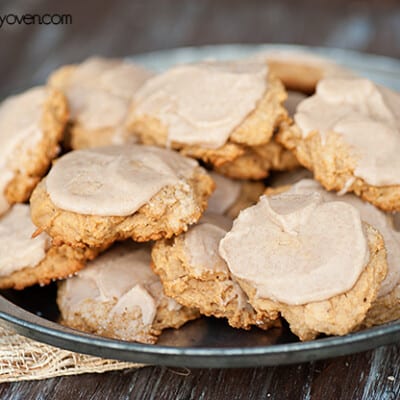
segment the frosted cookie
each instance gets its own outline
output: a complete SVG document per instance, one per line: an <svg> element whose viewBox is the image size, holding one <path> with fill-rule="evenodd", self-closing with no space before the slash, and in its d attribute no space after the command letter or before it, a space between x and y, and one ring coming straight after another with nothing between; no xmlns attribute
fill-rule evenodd
<svg viewBox="0 0 400 400"><path fill-rule="evenodd" d="M227 162L219 167L215 167L215 170L229 177L236 179L262 179L268 177L271 171L291 171L298 168L300 165L293 153L287 150L273 138L270 142L264 145L243 148L243 154L232 161ZM298 104L307 97L303 93L290 91L283 107L287 109L289 116L293 116Z"/></svg>
<svg viewBox="0 0 400 400"><path fill-rule="evenodd" d="M363 327L379 324L400 318L400 291L399 287L400 279L400 232L396 231L394 226L392 217L352 194L347 194L339 197L336 193L326 191L315 181L308 179L304 179L290 187L287 193L301 194L312 193L316 192L321 194L325 201L343 201L352 205L360 212L361 219L375 228L380 232L384 240L387 256L388 271L386 277L383 281L377 297L362 324Z"/></svg>
<svg viewBox="0 0 400 400"><path fill-rule="evenodd" d="M397 285L389 294L385 296L381 296L376 299L371 308L368 312L365 318L360 325L360 329L363 328L368 328L372 326L379 325L400 319L400 285Z"/></svg>
<svg viewBox="0 0 400 400"><path fill-rule="evenodd" d="M373 325L377 325L392 321L400 318L400 285L399 281L396 287L386 295L381 296L374 302L373 306L369 311L365 319L362 323L361 327L369 327ZM399 257L395 258L393 254L398 254L399 250L398 247L393 248L394 241L391 242L390 249L388 245L388 266L393 269L395 266L399 267L398 263ZM400 232L400 220L398 212L393 218L394 227L396 231L397 245ZM397 253L392 250L396 249Z"/></svg>
<svg viewBox="0 0 400 400"><path fill-rule="evenodd" d="M190 228L188 232L168 240L157 241L152 250L152 268L160 277L166 294L185 306L198 308L203 315L221 318L226 318L231 326L237 328L248 329L253 325L266 329L274 325L273 321L266 317L264 313L257 313L249 303L246 295L232 277L224 260L219 256L218 249L219 243L231 226L232 220L217 214L206 214L197 225Z"/></svg>
<svg viewBox="0 0 400 400"><path fill-rule="evenodd" d="M84 267L86 260L94 258L99 251L88 249L74 249L66 245L58 247L53 247L49 236L45 232L32 239L32 235L36 228L30 220L29 206L24 204L15 204L5 215L0 218L0 290L9 288L20 289L36 284L44 285L48 284L53 280L66 278Z"/></svg>
<svg viewBox="0 0 400 400"><path fill-rule="evenodd" d="M60 284L57 298L57 302L61 313L61 322L69 327L112 338L145 343L155 343L162 330L168 328L178 328L188 321L196 318L200 315L197 310L187 308L180 305L164 294L162 285L157 275L153 273L150 267L150 247L143 245L137 245L132 242L117 245L90 263L74 277L65 281Z"/></svg>
<svg viewBox="0 0 400 400"><path fill-rule="evenodd" d="M255 62L237 61L235 62L206 62L177 66L147 81L135 94L128 124L131 130L144 143L171 147L187 155L204 161L218 167L225 163L233 161L244 153L247 147L260 146L267 144L282 122L287 119L287 114L282 104L287 97L281 82L268 73L266 62Z"/></svg>
<svg viewBox="0 0 400 400"><path fill-rule="evenodd" d="M238 215L241 210L255 204L258 200L260 196L264 193L265 187L262 182L242 181L233 180L211 171L210 175L215 183L215 189L208 202L207 213L211 213L223 215L234 218Z"/></svg>
<svg viewBox="0 0 400 400"><path fill-rule="evenodd" d="M291 129L282 130L278 135L278 140L294 153L301 164L314 172L315 178L328 190L334 190L342 193L353 192L365 200L386 211L400 210L400 138L400 95L364 79L333 79L322 81L318 84L316 94L300 103L294 118L296 123Z"/></svg>
<svg viewBox="0 0 400 400"><path fill-rule="evenodd" d="M299 51L273 51L255 56L258 59L263 59L267 61L270 71L281 80L287 89L293 91L297 91L309 94L314 92L317 84L321 79L328 78L347 78L355 76L353 72L337 64L331 60L321 57L311 53Z"/></svg>
<svg viewBox="0 0 400 400"><path fill-rule="evenodd" d="M58 152L58 144L62 137L64 128L68 117L67 105L64 96L58 91L43 87L36 87L21 94L9 97L0 104L0 215L6 212L12 204L24 202L28 199L33 189L37 183L46 172L52 160Z"/></svg>
<svg viewBox="0 0 400 400"><path fill-rule="evenodd" d="M249 301L257 311L264 312L272 318L280 314L288 321L291 330L302 340L314 339L319 333L334 335L343 335L355 330L364 319L368 311L378 294L381 284L387 273L386 254L382 237L375 228L363 223L356 208L344 202L324 202L320 193L310 194L283 194L269 198L263 195L258 204L243 211L235 221L232 229L220 242L219 253L227 263L230 271L249 297Z"/></svg>
<svg viewBox="0 0 400 400"><path fill-rule="evenodd" d="M37 187L31 196L31 209L32 219L40 231L46 231L56 244L65 243L75 247L83 246L96 247L110 244L117 240L132 239L139 242L167 238L186 230L189 225L197 222L207 205L207 200L214 188L214 184L203 168L199 167L195 160L184 157L173 151L150 146L132 145L112 146L72 151L58 159L47 176Z"/></svg>
<svg viewBox="0 0 400 400"><path fill-rule="evenodd" d="M243 153L232 161L225 162L223 165L213 168L222 174L235 179L262 179L268 177L271 171L291 171L298 168L300 165L294 154L276 141L274 136L271 141L264 145L243 147ZM306 96L301 93L295 92L289 92L288 97L284 103L284 105L291 117L293 115L297 106ZM282 126L288 126L285 122Z"/></svg>
<svg viewBox="0 0 400 400"><path fill-rule="evenodd" d="M131 100L133 95L144 82L153 74L141 67L132 63L117 59L111 59L96 57L92 57L80 64L64 66L54 72L49 79L49 85L58 89L65 93L71 110L69 136L70 146L74 149L93 147L114 144L119 144L136 140L128 134L125 127L125 121Z"/></svg>

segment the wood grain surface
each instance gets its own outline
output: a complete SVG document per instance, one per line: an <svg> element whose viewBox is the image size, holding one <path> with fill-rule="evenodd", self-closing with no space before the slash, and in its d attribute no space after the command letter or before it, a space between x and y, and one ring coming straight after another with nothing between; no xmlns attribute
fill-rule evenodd
<svg viewBox="0 0 400 400"><path fill-rule="evenodd" d="M336 400L340 399L385 400L400 399L400 374L399 370L400 354L400 346L389 346L356 355L297 365L265 368L233 369L195 369L189 370L172 368L148 367L133 371L113 372L97 375L83 375L75 377L64 377L51 379L44 381L1 384L0 395L1 400L22 399L132 399L178 399L182 400L209 399L233 400L238 399L277 399L304 400L313 399Z"/></svg>
<svg viewBox="0 0 400 400"><path fill-rule="evenodd" d="M141 1L119 0L60 0L0 0L0 16L9 13L67 13L72 15L72 24L63 26L16 25L0 27L0 96L44 81L50 71L60 65L81 60L90 55L122 56L171 47L221 43L291 43L348 48L400 58L400 9L398 0L355 1L351 0L285 0L281 1L201 0L145 0ZM186 370L152 367L131 371L57 378L43 381L0 384L0 398L28 400L51 399L284 399L378 399L400 399L400 346L389 346L356 355L305 364L267 368L215 370L201 369Z"/></svg>

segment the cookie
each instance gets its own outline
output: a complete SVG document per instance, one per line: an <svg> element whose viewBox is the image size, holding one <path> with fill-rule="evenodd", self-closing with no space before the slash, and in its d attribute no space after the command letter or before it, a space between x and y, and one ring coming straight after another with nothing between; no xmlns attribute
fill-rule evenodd
<svg viewBox="0 0 400 400"><path fill-rule="evenodd" d="M144 143L171 147L188 156L199 159L218 168L228 162L232 162L245 153L248 147L262 146L268 143L282 122L288 119L287 113L282 104L286 98L286 93L280 81L269 74L265 62L253 62L206 62L177 66L147 81L135 94L128 122L129 129Z"/></svg>
<svg viewBox="0 0 400 400"><path fill-rule="evenodd" d="M49 85L58 89L66 95L71 110L70 121L68 132L69 136L69 144L73 149L77 149L115 144L120 144L135 140L135 138L128 134L125 128L125 121L132 97L138 89L153 73L139 66L121 59L111 59L96 57L91 57L80 64L61 67L52 74L49 79Z"/></svg>
<svg viewBox="0 0 400 400"><path fill-rule="evenodd" d="M249 302L257 311L266 313L272 320L281 314L288 322L292 331L302 340L312 340L321 333L332 335L343 335L355 330L364 319L376 297L387 272L386 253L382 237L376 229L362 222L358 210L345 202L324 202L319 192L309 194L283 194L272 197L262 196L258 204L243 211L235 221L232 229L220 242L219 253L226 262L231 273L249 297Z"/></svg>
<svg viewBox="0 0 400 400"><path fill-rule="evenodd" d="M166 294L185 306L198 308L203 315L221 318L226 318L231 326L236 328L249 329L253 325L266 329L277 324L265 316L265 313L257 313L249 303L246 295L232 277L223 259L219 256L218 249L219 242L231 227L232 220L217 214L205 214L197 225L190 228L188 232L168 240L157 241L154 245L152 251L152 268L160 277Z"/></svg>
<svg viewBox="0 0 400 400"><path fill-rule="evenodd" d="M281 80L288 90L301 92L307 94L312 94L315 90L317 84L321 79L328 78L346 78L355 76L352 71L337 64L333 61L308 52L298 51L283 51L272 51L258 55L256 58L267 61L270 71Z"/></svg>
<svg viewBox="0 0 400 400"><path fill-rule="evenodd" d="M352 192L385 211L395 211L400 210L400 140L400 95L364 79L332 79L320 81L315 95L301 102L294 117L296 124L290 128L281 130L277 137L279 141L294 153L301 164L313 171L315 178L328 190L334 190L342 193Z"/></svg>
<svg viewBox="0 0 400 400"><path fill-rule="evenodd" d="M70 327L107 337L144 343L155 343L162 330L169 328L178 328L188 321L196 318L200 315L197 310L184 307L165 295L160 280L150 269L150 247L145 244L139 245L131 242L117 245L88 264L86 268L78 273L75 277L68 279L60 284L57 297L57 301L61 314L61 322Z"/></svg>
<svg viewBox="0 0 400 400"><path fill-rule="evenodd" d="M287 193L301 194L314 193L316 192L321 194L325 201L342 201L350 204L356 208L360 213L361 219L375 228L380 232L384 240L387 256L388 272L386 277L383 281L380 288L377 299L373 302L371 308L362 324L362 327L376 325L398 319L400 318L400 299L399 295L400 273L400 233L395 228L392 216L387 214L368 203L364 202L353 194L348 194L340 196L333 192L327 192L320 184L313 180L308 179L304 179L287 188Z"/></svg>
<svg viewBox="0 0 400 400"><path fill-rule="evenodd" d="M294 154L290 151L286 150L284 146L272 139L270 142L264 145L242 148L243 152L242 154L232 161L226 162L220 166L214 166L215 171L233 179L251 179L256 180L263 179L269 176L271 170L278 171L290 171L298 168L300 165Z"/></svg>
<svg viewBox="0 0 400 400"><path fill-rule="evenodd" d="M207 213L211 213L223 215L231 218L235 218L241 210L255 204L258 200L260 196L264 193L265 187L262 182L244 181L232 180L214 172L210 172L210 175L215 183L215 189L208 202Z"/></svg>
<svg viewBox="0 0 400 400"><path fill-rule="evenodd" d="M35 87L21 94L9 97L0 104L0 215L5 213L12 204L25 202L38 182L46 172L52 160L58 152L58 144L62 138L63 132L68 116L67 104L63 95L56 90L43 87Z"/></svg>
<svg viewBox="0 0 400 400"><path fill-rule="evenodd" d="M140 242L167 238L180 233L199 219L207 205L207 200L214 188L214 183L207 173L192 159L186 158L173 151L150 146L132 145L112 146L72 151L58 159L47 176L35 189L31 198L31 210L32 220L38 228L38 232L45 231L52 237L55 244L65 243L75 247L87 246L94 247L109 245L115 241L131 238L136 241Z"/></svg>
<svg viewBox="0 0 400 400"><path fill-rule="evenodd" d="M361 323L359 327L360 329L367 328L397 320L400 318L400 285L397 285L392 291L385 296L381 296L376 299L372 305L365 318Z"/></svg>
<svg viewBox="0 0 400 400"><path fill-rule="evenodd" d="M66 245L58 247L52 246L50 238L47 234L43 233L33 239L32 234L36 230L30 218L29 206L24 204L15 204L6 214L0 218L0 289L7 289L11 288L19 290L36 284L45 285L54 280L63 279L84 267L86 260L92 259L98 254L97 250L85 248L81 249L74 249Z"/></svg>

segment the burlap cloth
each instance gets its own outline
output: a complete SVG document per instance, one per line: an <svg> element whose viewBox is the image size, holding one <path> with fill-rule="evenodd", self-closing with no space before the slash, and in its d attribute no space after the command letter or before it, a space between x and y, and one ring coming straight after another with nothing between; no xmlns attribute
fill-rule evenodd
<svg viewBox="0 0 400 400"><path fill-rule="evenodd" d="M144 365L99 358L64 350L40 343L19 335L8 329L0 326L0 383L25 380L37 380L60 376L88 373L100 373L112 370L117 370L142 367Z"/></svg>

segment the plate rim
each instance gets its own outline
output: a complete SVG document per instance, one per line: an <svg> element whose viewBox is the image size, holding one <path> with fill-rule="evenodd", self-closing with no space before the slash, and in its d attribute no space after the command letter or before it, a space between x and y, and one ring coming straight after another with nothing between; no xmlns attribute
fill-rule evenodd
<svg viewBox="0 0 400 400"><path fill-rule="evenodd" d="M283 51L291 53L310 53L323 58L330 59L341 65L347 66L356 70L369 71L380 74L391 74L395 75L394 79L400 78L400 60L392 57L354 50L335 47L314 46L306 45L281 43L267 43L257 44L234 43L230 44L208 44L197 46L187 46L168 49L162 49L126 56L125 59L140 63L148 67L155 64L150 60L153 60L157 57L169 58L173 58L186 61L189 53L191 56L196 55L196 59L200 59L203 54L208 54L213 52L217 49L222 53L222 57L217 54L212 57L218 59L231 59L235 58L235 53L242 57L251 56L256 54L265 52L267 54L270 52Z"/></svg>
<svg viewBox="0 0 400 400"><path fill-rule="evenodd" d="M249 347L181 347L161 345L144 344L107 338L78 331L38 316L16 305L0 295L0 318L5 325L12 328L18 333L35 340L72 351L98 356L139 363L180 367L209 368L253 367L263 365L279 365L310 361L355 353L368 350L384 345L394 343L400 339L400 322L396 321L342 336L333 336L305 342L298 342Z"/></svg>

